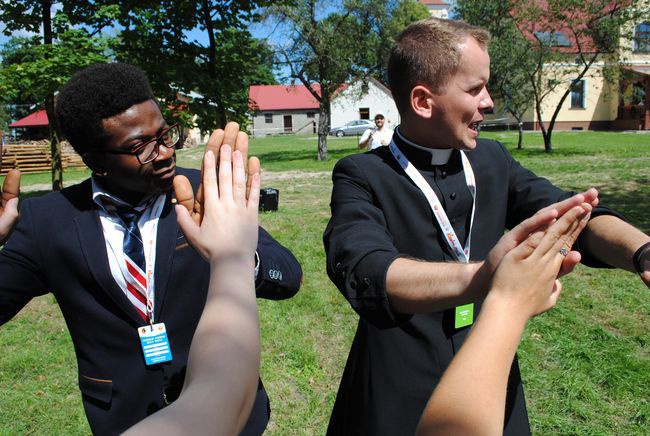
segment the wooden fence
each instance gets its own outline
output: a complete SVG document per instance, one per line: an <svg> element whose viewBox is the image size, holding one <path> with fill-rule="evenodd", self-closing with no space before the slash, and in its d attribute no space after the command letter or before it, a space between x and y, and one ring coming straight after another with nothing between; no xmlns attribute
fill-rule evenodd
<svg viewBox="0 0 650 436"><path fill-rule="evenodd" d="M14 168L18 169L23 173L46 172L51 171L51 160L50 143L45 139L40 141L32 141L9 144L5 144L2 153L2 169L1 174L6 174L8 170ZM62 142L62 164L64 169L74 167L85 167L81 158L72 148L67 142Z"/></svg>

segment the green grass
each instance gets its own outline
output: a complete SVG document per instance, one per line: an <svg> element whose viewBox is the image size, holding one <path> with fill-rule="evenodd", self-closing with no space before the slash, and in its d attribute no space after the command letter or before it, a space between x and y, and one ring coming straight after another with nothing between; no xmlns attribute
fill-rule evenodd
<svg viewBox="0 0 650 436"><path fill-rule="evenodd" d="M262 375L274 408L268 434L323 434L358 318L326 276L321 236L329 217L330 173L336 159L357 151L355 138L330 139L330 161L317 162L315 137L276 137L251 140L251 152L262 159L264 185L280 189L280 211L261 215L262 225L295 253L304 268L304 285L297 296L285 302L260 301L262 344ZM650 324L648 291L636 276L627 272L581 268L564 280L564 292L556 309L530 322L519 351L533 433L540 435L553 434L597 435L603 434L647 434L650 423L650 359L648 351ZM0 434L88 434L76 383L76 365L72 346L58 308L51 295L34 300L14 320L0 328ZM521 163L565 188L583 190L593 185L599 188L603 201L617 208L638 226L650 232L650 135L599 132L555 133L553 154L544 153L540 134L525 134L524 150L516 150L516 132L485 132L485 136L502 140ZM178 158L180 165L199 166L201 149L179 151ZM49 183L49 173L40 179L24 180L22 186ZM84 174L66 175L65 181L82 178Z"/></svg>

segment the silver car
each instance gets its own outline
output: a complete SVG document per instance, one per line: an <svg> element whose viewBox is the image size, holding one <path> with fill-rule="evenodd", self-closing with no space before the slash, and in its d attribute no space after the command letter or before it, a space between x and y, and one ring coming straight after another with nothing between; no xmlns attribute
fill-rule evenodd
<svg viewBox="0 0 650 436"><path fill-rule="evenodd" d="M330 129L330 134L338 137L342 137L347 135L351 135L362 134L365 130L375 128L375 123L370 120L355 120L349 122L344 125L339 127L335 127Z"/></svg>

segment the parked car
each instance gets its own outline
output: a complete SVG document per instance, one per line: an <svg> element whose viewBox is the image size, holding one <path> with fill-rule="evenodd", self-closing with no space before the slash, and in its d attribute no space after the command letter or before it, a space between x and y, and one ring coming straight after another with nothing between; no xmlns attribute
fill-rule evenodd
<svg viewBox="0 0 650 436"><path fill-rule="evenodd" d="M368 129L375 128L375 123L370 120L355 120L349 122L344 125L339 127L335 127L330 129L330 134L338 137L342 137L348 135L352 135L361 134Z"/></svg>

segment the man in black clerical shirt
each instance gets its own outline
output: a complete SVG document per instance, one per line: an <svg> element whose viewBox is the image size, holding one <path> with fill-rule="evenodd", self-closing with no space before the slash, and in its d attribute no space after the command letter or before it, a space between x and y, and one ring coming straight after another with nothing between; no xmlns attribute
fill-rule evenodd
<svg viewBox="0 0 650 436"><path fill-rule="evenodd" d="M402 120L389 146L340 160L333 171L332 216L324 235L328 275L361 317L327 431L334 435L413 435L426 401L459 347L478 313L492 275L501 258L519 242L503 235L505 228L511 228L543 208L555 208L559 215L582 203L598 204L594 188L580 194L565 192L520 166L500 143L478 138L484 112L494 106L486 87L489 77L488 32L461 22L431 18L411 24L397 39L387 67L390 87ZM592 266L612 266L638 272L647 286L650 282L648 236L623 221L615 211L599 206L593 209L590 221L574 248L582 253L582 262ZM509 378L504 433L521 435L530 431L516 358ZM565 257L562 274L569 272L581 258L572 251Z"/></svg>

